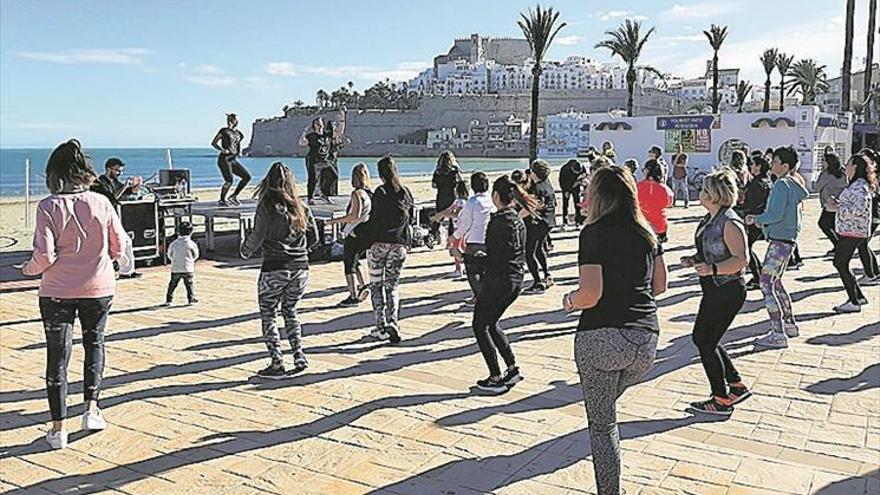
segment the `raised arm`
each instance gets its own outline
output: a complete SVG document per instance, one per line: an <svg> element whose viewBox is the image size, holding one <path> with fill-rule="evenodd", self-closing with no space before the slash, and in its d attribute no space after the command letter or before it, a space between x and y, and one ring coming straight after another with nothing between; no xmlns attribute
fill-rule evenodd
<svg viewBox="0 0 880 495"><path fill-rule="evenodd" d="M303 131L300 137L298 142L299 146L307 146L309 145L308 141L307 136L311 128L312 127L306 127Z"/></svg>
<svg viewBox="0 0 880 495"><path fill-rule="evenodd" d="M221 132L219 131L218 131L211 143L211 146L215 149L221 152L226 152L226 150L221 147L220 144L222 140Z"/></svg>
<svg viewBox="0 0 880 495"><path fill-rule="evenodd" d="M346 126L346 112L344 108L339 111L338 120L339 123L334 132L334 137L337 141L341 142L343 138Z"/></svg>

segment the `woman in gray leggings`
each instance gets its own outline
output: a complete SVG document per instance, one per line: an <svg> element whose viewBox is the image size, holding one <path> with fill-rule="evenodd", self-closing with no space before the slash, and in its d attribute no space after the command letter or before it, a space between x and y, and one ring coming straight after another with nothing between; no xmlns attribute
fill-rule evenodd
<svg viewBox="0 0 880 495"><path fill-rule="evenodd" d="M667 273L660 244L638 207L636 185L629 171L618 167L600 168L593 176L586 192L586 225L579 237L579 288L563 297L563 306L566 311L582 310L575 339L575 357L584 394L598 495L618 495L620 491L620 459L619 434L616 416L616 399L630 386L636 383L651 368L655 355L659 330L654 297L667 289Z"/></svg>

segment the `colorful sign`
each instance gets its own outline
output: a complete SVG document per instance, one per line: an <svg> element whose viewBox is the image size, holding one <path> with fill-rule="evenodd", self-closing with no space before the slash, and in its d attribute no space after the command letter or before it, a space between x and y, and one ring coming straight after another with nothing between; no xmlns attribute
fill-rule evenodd
<svg viewBox="0 0 880 495"><path fill-rule="evenodd" d="M685 153L711 153L711 129L721 129L720 116L708 115L696 115L692 116L656 117L656 129L665 131L665 152L670 153L677 152L679 144Z"/></svg>

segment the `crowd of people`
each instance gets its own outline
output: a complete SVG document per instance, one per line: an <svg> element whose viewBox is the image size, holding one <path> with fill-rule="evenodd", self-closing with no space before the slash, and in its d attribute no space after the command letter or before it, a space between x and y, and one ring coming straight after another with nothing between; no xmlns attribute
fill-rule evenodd
<svg viewBox="0 0 880 495"><path fill-rule="evenodd" d="M651 147L642 167L633 158L618 167L611 142L588 154L585 163L569 159L559 172L563 228L579 227L577 288L562 297L561 311L580 311L573 352L583 389L599 494L619 493L620 455L615 403L624 390L640 381L653 364L660 331L656 298L668 289L664 246L670 235L665 212L682 198L686 209L693 198L687 186L687 155L679 149L672 157L672 175L659 147ZM694 231L694 253L679 258L681 265L697 275L702 294L692 336L709 383L710 398L693 402L688 409L697 414L727 415L752 394L720 342L746 301L747 290L760 288L769 319L768 333L755 341L756 347L783 348L800 333L791 299L782 282L787 268L796 261L797 243L803 227L802 204L808 193L793 147L761 151L736 150L728 162L705 176L696 198L706 212ZM130 244L111 202L121 186L112 182L120 163L107 162L108 178L99 180L78 140L60 144L47 160L46 183L52 194L39 203L32 258L23 268L25 275L40 276L39 305L47 342L47 392L53 424L45 438L54 449L66 446L67 365L75 316L83 328L85 429L98 431L108 426L98 406L104 362L103 335L116 286L114 270ZM467 183L453 153L442 153L432 182L438 191L433 229L438 233L444 220L456 276L466 275L472 295L463 302L473 306L472 329L488 373L474 382L477 389L502 394L525 378L499 320L520 295L539 295L554 284L547 258L556 221L556 195L548 162L535 159L527 169L491 180L483 171L472 172ZM312 133L304 133L303 141L318 143L319 153L309 160L317 174L308 180L306 202L301 199L293 171L281 162L274 163L256 188L257 205L253 229L240 247L243 258L263 253L257 285L258 301L269 364L256 375L268 379L286 379L308 370L297 306L309 289L309 252L318 242L316 222L308 203L325 173L335 174L321 148L332 149L342 136L316 123ZM380 184L373 189L368 166L360 162L352 169L350 199L345 215L327 223L343 225L346 296L339 306L356 306L370 297L375 319L369 337L395 345L408 336L399 316L401 275L412 245L412 226L417 220L414 197L399 176L394 158L386 156L376 162ZM865 148L844 163L830 150L823 157L823 170L814 186L824 207L818 225L832 244L831 256L845 289L847 300L833 309L841 313L858 311L868 302L859 285L880 281L877 259L867 243L880 226L877 152ZM169 251L172 274L165 301L170 303L179 280L185 283L189 304L197 303L193 281L198 249L189 223L182 223ZM222 167L238 174L233 118L227 131L218 133ZM850 265L856 251L864 267L864 277L856 280ZM281 336L287 337L292 349L292 364L284 364ZM245 175L232 195L222 200L233 204L249 177ZM763 260L755 252L755 243L763 238L768 244ZM275 326L278 309L284 320L284 333ZM526 270L533 282L524 286Z"/></svg>

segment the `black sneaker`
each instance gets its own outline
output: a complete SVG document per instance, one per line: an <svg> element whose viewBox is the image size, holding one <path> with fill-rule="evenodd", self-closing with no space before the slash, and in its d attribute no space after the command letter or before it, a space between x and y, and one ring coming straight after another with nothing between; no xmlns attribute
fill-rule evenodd
<svg viewBox="0 0 880 495"><path fill-rule="evenodd" d="M746 285L746 289L749 290L760 290L760 283L758 280L752 279Z"/></svg>
<svg viewBox="0 0 880 495"><path fill-rule="evenodd" d="M223 207L228 207L229 205L229 204L226 200L222 200L222 199L218 201L218 206Z"/></svg>
<svg viewBox="0 0 880 495"><path fill-rule="evenodd" d="M241 202L239 201L237 197L233 196L233 197L228 198L227 203L232 206L237 207L241 206Z"/></svg>
<svg viewBox="0 0 880 495"><path fill-rule="evenodd" d="M286 371L286 376L293 376L303 372L309 367L308 362L304 361L299 361L294 363L294 367L291 369Z"/></svg>
<svg viewBox="0 0 880 495"><path fill-rule="evenodd" d="M546 291L546 287L541 283L534 283L533 285L526 289L521 292L526 295L533 294L541 294Z"/></svg>
<svg viewBox="0 0 880 495"><path fill-rule="evenodd" d="M269 365L269 366L257 372L257 376L264 378L276 380L283 379L288 376L285 369L283 365Z"/></svg>
<svg viewBox="0 0 880 495"><path fill-rule="evenodd" d="M388 339L391 344L396 344L400 343L402 339L401 338L398 331L396 329L390 328L386 330L386 334L388 335Z"/></svg>
<svg viewBox="0 0 880 495"><path fill-rule="evenodd" d="M141 273L137 272L130 272L132 273L124 274L120 274L119 277L125 279L137 279L142 277L143 276Z"/></svg>
<svg viewBox="0 0 880 495"><path fill-rule="evenodd" d="M339 303L338 302L338 306L343 307L353 307L358 305L359 304L359 300L350 296Z"/></svg>
<svg viewBox="0 0 880 495"><path fill-rule="evenodd" d="M509 369L505 374L502 379L503 383L508 386L512 386L520 381L524 380L524 376L520 372L519 367L514 366L514 367Z"/></svg>
<svg viewBox="0 0 880 495"><path fill-rule="evenodd" d="M195 305L199 303L199 300L195 298L192 298L194 299L188 301L188 304L191 305Z"/></svg>
<svg viewBox="0 0 880 495"><path fill-rule="evenodd" d="M476 382L476 387L481 390L498 394L506 392L508 388L502 380L495 380L490 377Z"/></svg>
<svg viewBox="0 0 880 495"><path fill-rule="evenodd" d="M692 402L687 410L690 412L716 415L723 416L730 416L734 410L733 404L726 405L722 404L714 397L713 397L705 401Z"/></svg>
<svg viewBox="0 0 880 495"><path fill-rule="evenodd" d="M737 404L749 398L752 394L750 390L744 385L740 386L736 386L730 385L728 393L728 397L731 401L731 405Z"/></svg>

